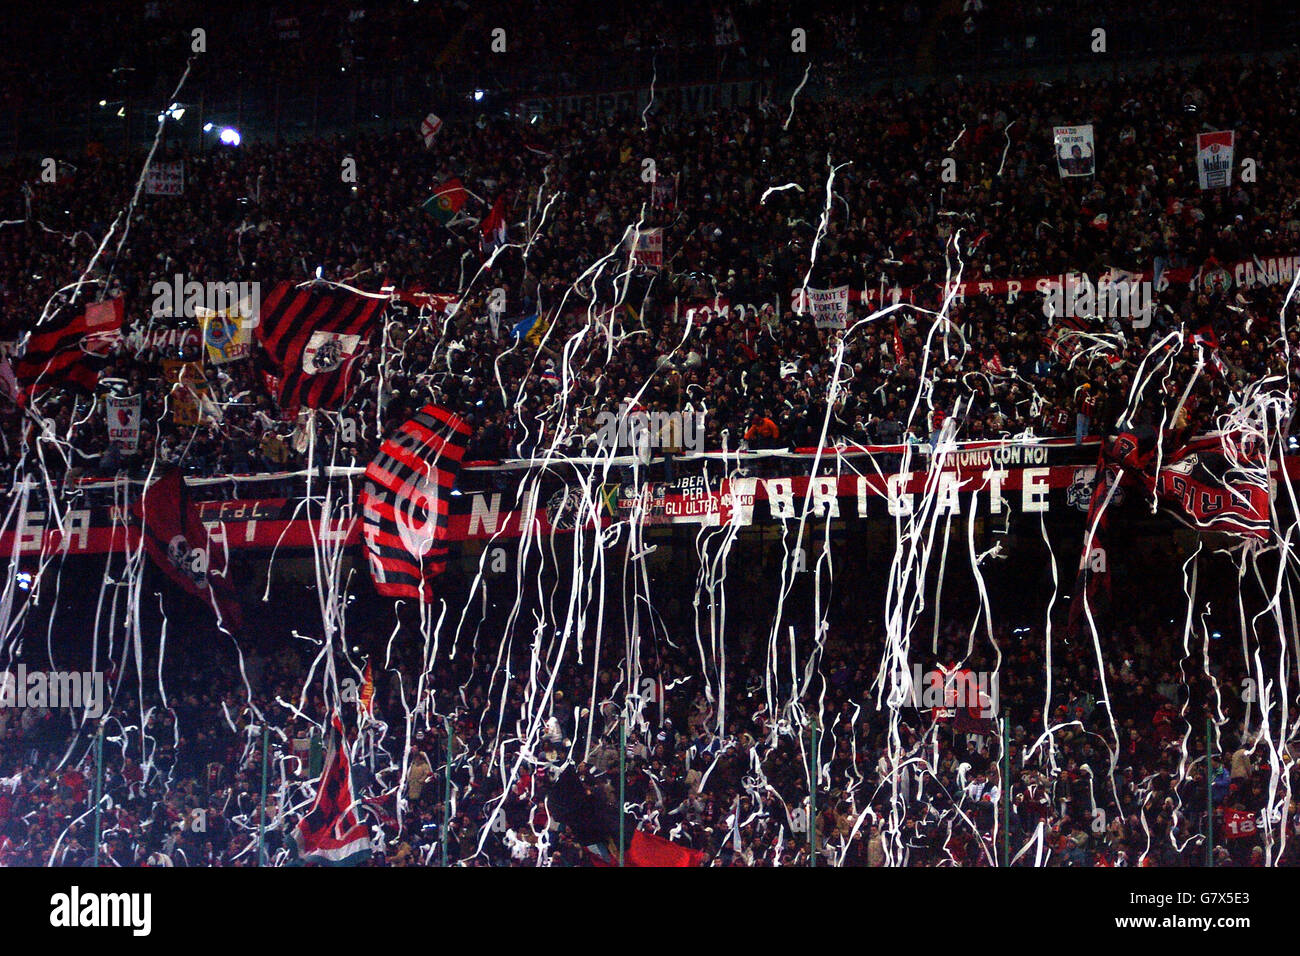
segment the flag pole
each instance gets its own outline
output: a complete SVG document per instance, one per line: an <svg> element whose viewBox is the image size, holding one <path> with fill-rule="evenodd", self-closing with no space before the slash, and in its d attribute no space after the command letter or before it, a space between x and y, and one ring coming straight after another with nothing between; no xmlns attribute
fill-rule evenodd
<svg viewBox="0 0 1300 956"><path fill-rule="evenodd" d="M1003 817L1003 858L1005 866L1011 866L1010 838L1011 803L1010 796L1009 721L1009 716L1004 716L1002 723L1002 760L1003 768L1002 779Z"/></svg>
<svg viewBox="0 0 1300 956"><path fill-rule="evenodd" d="M810 785L809 808L809 831L810 867L816 867L816 819L817 745L817 722L815 716L811 724Z"/></svg>
<svg viewBox="0 0 1300 956"><path fill-rule="evenodd" d="M1213 779L1211 757L1211 747L1212 719L1207 716L1206 721L1206 776L1207 810L1206 833L1206 867L1214 868L1213 852L1213 800L1212 791Z"/></svg>
<svg viewBox="0 0 1300 956"><path fill-rule="evenodd" d="M444 717L447 741L446 746L444 782L444 818L441 836L441 849L442 865L445 869L448 865L448 834L450 823L451 795L451 766L453 743L453 729L450 717Z"/></svg>
<svg viewBox="0 0 1300 956"><path fill-rule="evenodd" d="M618 830L619 842L619 867L623 867L625 863L625 822L624 818L625 796L625 768L626 746L626 707L620 712L619 784Z"/></svg>
<svg viewBox="0 0 1300 956"><path fill-rule="evenodd" d="M267 798L269 754L269 727L264 720L262 738L261 798L259 806L258 845L258 867L266 867L265 836L265 814Z"/></svg>
<svg viewBox="0 0 1300 956"><path fill-rule="evenodd" d="M97 730L95 740L95 803L94 826L94 844L92 860L92 865L97 868L99 864L99 856L101 837L101 817L103 774L103 726L102 721Z"/></svg>

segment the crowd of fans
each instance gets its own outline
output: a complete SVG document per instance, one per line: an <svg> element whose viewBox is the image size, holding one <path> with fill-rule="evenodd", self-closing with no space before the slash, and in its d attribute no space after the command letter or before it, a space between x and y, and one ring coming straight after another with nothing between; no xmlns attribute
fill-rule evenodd
<svg viewBox="0 0 1300 956"><path fill-rule="evenodd" d="M827 84L796 98L706 112L545 117L495 116L448 124L428 150L414 131L179 153L163 148L154 161L186 160L184 194L143 198L124 227L144 157L88 148L45 183L31 161L0 168L0 339L17 344L56 291L79 279L97 252L94 292L125 296L128 333L182 330L192 320L151 316L155 281L311 281L460 295L447 315L392 307L342 412L359 426L335 460L364 465L386 432L432 398L472 422L471 459L589 451L601 410L705 410L705 447L796 448L827 440L882 444L928 440L946 416L958 418L958 438L1097 435L1116 423L1150 343L1181 327L1185 344L1163 386L1142 394L1133 421L1158 425L1181 404L1180 430L1210 428L1244 384L1276 375L1277 388L1292 385L1300 337L1280 322L1287 286L1158 288L1149 327L1086 319L1083 330L1105 345L1072 362L1053 345L1041 295L966 297L934 328L947 276L991 279L1113 270L1206 273L1218 264L1300 252L1294 111L1278 93L1300 80L1300 61L1212 59L1199 66L1050 84L962 81L856 97ZM802 634L799 653L821 655L814 851L830 862L984 865L994 854L1000 787L1011 786L1011 845L1050 865L1130 865L1201 860L1208 826L1201 726L1214 718L1213 827L1264 810L1281 762L1248 724L1232 654L1216 648L1217 684L1174 667L1182 633L1148 607L1104 658L1114 716L1102 705L1097 658L1087 641L1055 647L1049 668L1039 616L994 630L1000 654L945 625L930 664L999 670L1013 777L1001 780L999 736L984 723L960 732L922 708L903 716L900 759L923 757L932 772L889 776L889 711L874 707L883 629L844 603L822 651ZM438 662L411 741L402 728L423 663L417 642L396 642L390 665L377 667L374 721L345 708L363 817L377 827L375 863L437 863L445 833L453 862L582 864L588 856L546 808L551 769L572 756L587 787L611 802L618 788L620 660L562 659L549 695L530 682L531 650L503 637L505 668L495 646ZM105 752L104 862L119 865L255 865L262 760L258 712L275 728L266 844L272 861L289 860L289 832L319 765L312 727L327 716L318 687L297 707L308 663L293 646L251 649L243 667L196 655L155 689L130 670L114 700ZM641 826L703 851L719 866L809 863L809 739L766 703L797 696L771 668L764 618L738 610L727 638L725 681L705 686L692 641L663 642L645 675L668 691L634 714L623 759L625 792ZM26 403L0 402L0 435L10 461L48 417L77 474L143 473L157 460L207 475L283 471L308 466L306 428L332 431L332 417L285 416L268 389L264 355L209 368L198 426L179 424L162 361L201 358L201 350L122 344L104 371L95 398L52 387ZM82 865L90 857L92 760L85 731L61 712L0 710L0 863ZM791 290L912 288L912 307L858 326L873 307L852 305L846 335L792 311ZM1230 128L1259 176L1219 191L1199 191L1193 161L1196 132ZM491 258L473 221L443 225L420 209L435 187L456 176L473 193L464 212L479 219L503 196L510 244ZM1054 163L1051 128L1089 122L1097 133L1096 176L1062 181ZM145 426L135 453L109 444L102 396L141 394ZM664 229L664 267L630 266L627 239L632 224ZM1218 864L1258 865L1266 856L1263 827L1219 841ZM522 50L549 47L579 20L542 12ZM934 11L918 2L887 28L916 36ZM654 41L627 12L614 31L630 49ZM743 39L758 15L739 3L733 17ZM991 21L979 3L962 7L975 32ZM27 455L26 468L59 470L55 455ZM536 313L535 337L512 338L511 328ZM450 7L442 29L453 34L470 10ZM346 158L356 161L355 183L338 173ZM489 308L496 288L505 290L504 312ZM454 810L443 803L449 761Z"/></svg>
<svg viewBox="0 0 1300 956"><path fill-rule="evenodd" d="M1085 321L1085 332L1109 336L1109 347L1072 362L1050 344L1042 295L970 297L955 304L947 332L929 333L935 316L913 310L855 328L847 338L836 403L826 407L838 334L792 312L791 291L801 287L912 288L914 305L937 311L945 278L961 258L964 279L1189 268L1198 273L1235 260L1294 253L1300 238L1285 107L1267 91L1296 78L1298 62L1228 63L1062 86L949 82L925 91L797 101L793 116L771 104L692 115L623 116L615 124L575 115L554 123L524 124L505 118L445 131L430 151L410 133L279 147L256 144L187 156L185 194L141 200L120 255L101 255L96 270L111 294L126 295L128 329L176 327L188 321L151 318L153 283L176 276L202 281L343 280L371 292L385 286L464 294L450 317L389 313L388 346L373 345L348 413L362 423L361 438L344 452L364 461L388 427L432 397L467 415L477 428L470 456L494 459L589 446L596 414L638 401L645 409L706 410L707 448L736 447L762 418L777 426L771 446L812 445L829 413L829 439L881 443L928 438L936 420L962 404L959 438L1074 434L1082 410L1094 435L1114 422L1149 343L1174 328L1214 333L1223 364L1199 375L1180 424L1204 428L1243 383L1286 371L1297 332L1278 327L1285 285L1243 288L1173 284L1156 291L1151 326ZM121 348L103 378L144 397L146 431L135 457L108 452L102 408L54 389L38 400L63 435L74 420L78 467L110 473L149 462L159 450L204 473L276 470L303 464L307 441L267 392L258 357L208 369L209 397L198 429L174 425L160 364L166 350ZM138 157L96 156L53 184L35 181L28 165L7 166L5 191L17 222L0 229L4 337L16 342L56 289L78 278L140 176ZM504 195L511 243L489 266L474 223L446 228L418 209L437 184L455 175L472 191L467 214ZM1196 130L1234 128L1238 155L1254 159L1259 179L1200 192L1192 159ZM1055 170L1051 126L1091 121L1098 136L1096 177L1062 181ZM664 229L665 267L627 267L626 239L636 223ZM1165 394L1147 393L1138 416L1161 420L1160 404L1174 405L1200 353L1188 345ZM519 317L540 312L541 343L510 336ZM11 450L28 420L6 402L4 431ZM907 420L924 360L931 389L919 415ZM655 202L642 174L648 157L667 190ZM506 311L491 322L488 299L498 287L506 291ZM338 171L345 156L357 161L357 184L343 183ZM757 306L742 316L716 309L717 299ZM945 159L956 160L957 182L942 178ZM849 325L872 309L856 304Z"/></svg>
<svg viewBox="0 0 1300 956"><path fill-rule="evenodd" d="M1093 645L1052 638L1051 684L1046 684L1048 637L1027 606L994 631L994 643L951 623L913 643L912 659L926 670L960 661L975 672L998 670L994 720L907 706L898 711L897 778L890 775L891 709L876 705L883 634L879 620L860 614L854 593L839 592L828 641L819 656L803 634L796 652L816 661L814 684L803 701L818 722L815 845L808 834L809 726L768 708L770 680L779 700L791 690L766 662L767 626L753 607L728 614L725 678L705 687L691 642L661 642L643 657L643 696L629 704L622 791L637 826L705 853L711 866L807 865L813 844L820 864L884 865L888 846L894 864L984 866L1003 858L1001 719L1007 719L1011 795L1009 843L1020 865L1078 866L1201 865L1206 857L1205 724L1212 718L1214 866L1263 865L1269 793L1284 794L1295 761L1276 761L1239 690L1246 675L1233 639L1213 641L1205 664L1181 657L1181 624L1153 604L1138 605L1105 646L1105 677L1114 709L1111 723ZM396 641L390 658L371 657L376 689L372 720L343 705L358 812L373 834L372 865L441 865L444 832L452 865L583 865L612 847L582 847L548 801L557 769L571 758L585 787L611 806L619 790L622 644L595 653L594 634L586 634L582 664L575 648L532 684L526 643L505 641L507 668L500 667L497 647L482 645L433 665L420 709L413 696L422 657L418 641ZM131 665L108 676L119 689L105 725L101 865L257 866L259 823L266 821L265 857L280 866L296 859L291 833L323 764L325 708L319 684L303 689L307 658L296 641L246 646L241 667L219 655L192 655L175 645L140 697ZM94 722L76 728L67 713L32 708L0 711L0 863L85 866L93 848ZM1295 803L1284 828L1272 827L1272 862L1296 863ZM272 726L265 817L259 817L262 766L260 712ZM365 629L351 638L378 656L385 642ZM266 612L268 630L291 622L273 607ZM450 780L446 718L452 721ZM362 675L345 666L354 690Z"/></svg>

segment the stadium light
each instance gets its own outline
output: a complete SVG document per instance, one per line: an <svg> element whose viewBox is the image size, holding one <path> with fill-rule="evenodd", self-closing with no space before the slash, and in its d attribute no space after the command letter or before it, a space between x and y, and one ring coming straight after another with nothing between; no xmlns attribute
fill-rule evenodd
<svg viewBox="0 0 1300 956"><path fill-rule="evenodd" d="M204 124L203 128L203 132L207 133L212 131L214 127L212 123L209 122Z"/></svg>
<svg viewBox="0 0 1300 956"><path fill-rule="evenodd" d="M477 102L481 101L485 95L485 91L480 89L476 89L473 94L473 99Z"/></svg>
<svg viewBox="0 0 1300 956"><path fill-rule="evenodd" d="M236 147L240 145L241 140L241 136L238 130L232 127L226 127L221 130L219 137L220 141L224 144Z"/></svg>

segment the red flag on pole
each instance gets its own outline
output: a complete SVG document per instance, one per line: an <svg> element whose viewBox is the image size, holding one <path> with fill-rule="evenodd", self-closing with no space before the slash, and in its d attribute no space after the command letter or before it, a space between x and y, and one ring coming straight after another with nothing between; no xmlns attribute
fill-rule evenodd
<svg viewBox="0 0 1300 956"><path fill-rule="evenodd" d="M184 590L210 605L218 616L218 626L231 634L242 628L242 613L227 573L227 557L224 547L211 541L197 509L189 500L187 488L178 469L172 468L152 484L132 509L141 523L144 547L155 565Z"/></svg>
<svg viewBox="0 0 1300 956"><path fill-rule="evenodd" d="M481 225L484 247L489 253L497 247L506 242L506 227L505 200L504 196L499 196L495 201L489 214L483 221Z"/></svg>
<svg viewBox="0 0 1300 956"><path fill-rule="evenodd" d="M336 712L332 717L332 741L311 812L298 821L293 834L300 860L334 866L356 865L368 859L372 851L368 828L359 819L351 781L351 770L341 721Z"/></svg>

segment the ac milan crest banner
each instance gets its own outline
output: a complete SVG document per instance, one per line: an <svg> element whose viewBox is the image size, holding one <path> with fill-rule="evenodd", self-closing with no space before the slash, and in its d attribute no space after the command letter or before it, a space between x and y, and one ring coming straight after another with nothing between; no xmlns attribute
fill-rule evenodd
<svg viewBox="0 0 1300 956"><path fill-rule="evenodd" d="M298 287L283 281L273 291L263 306L257 332L263 346L278 369L280 385L279 403L283 409L312 408L338 409L349 400L354 386L353 367L368 348L388 298L361 296L351 292Z"/></svg>

